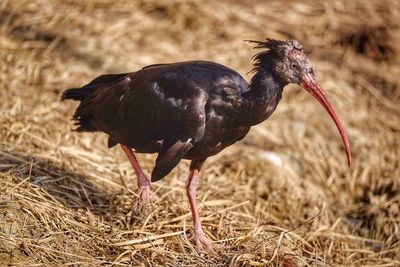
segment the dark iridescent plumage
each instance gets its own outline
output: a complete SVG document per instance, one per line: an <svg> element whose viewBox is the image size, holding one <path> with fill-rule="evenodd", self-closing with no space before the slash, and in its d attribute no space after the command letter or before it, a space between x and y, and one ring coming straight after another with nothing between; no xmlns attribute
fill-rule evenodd
<svg viewBox="0 0 400 267"><path fill-rule="evenodd" d="M202 61L192 61L169 64L162 64L146 67L134 73L101 76L78 91L87 91L88 96L83 99L74 116L78 123L78 131L89 131L96 130L106 132L110 137L110 146L120 143L134 148L137 152L150 153L159 153L152 176L152 181L159 180L169 173L179 162L181 158L202 160L219 152L226 147L243 138L247 133L251 126L265 119L272 113L281 97L283 85L272 87L270 92L261 88L265 75L260 76L260 80L253 81L254 88L250 89L248 83L235 71L217 63ZM65 99L76 90L72 89L64 94ZM253 101L258 101L262 105L252 105Z"/></svg>

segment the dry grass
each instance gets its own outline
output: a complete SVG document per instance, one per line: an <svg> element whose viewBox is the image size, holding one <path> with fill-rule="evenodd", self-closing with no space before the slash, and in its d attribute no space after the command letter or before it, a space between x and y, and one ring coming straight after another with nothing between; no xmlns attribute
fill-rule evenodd
<svg viewBox="0 0 400 267"><path fill-rule="evenodd" d="M146 1L36 0L2 0L0 7L0 265L41 266L73 265L202 266L322 266L329 265L364 266L400 266L400 93L399 81L400 73L400 5L397 0L379 1L337 1L304 3L292 1L208 1L154 0ZM77 103L57 101L64 88L81 85L101 73L135 70L146 64L193 59L209 59L228 65L245 75L251 68L250 56L255 52L243 40L267 38L295 38L300 40L308 51L320 81L343 120L351 140L354 162L351 168L347 167L341 142L333 123L312 98L296 86L286 88L284 98L274 115L265 123L254 128L246 139L209 160L204 169L200 183L201 214L207 234L219 246L217 255L205 254L194 249L189 236L192 225L184 190L188 164L184 162L167 178L153 185L152 204L140 218L131 215L130 207L137 188L132 169L119 148L107 150L105 134L75 134L70 118ZM144 169L150 172L154 155L139 155Z"/></svg>

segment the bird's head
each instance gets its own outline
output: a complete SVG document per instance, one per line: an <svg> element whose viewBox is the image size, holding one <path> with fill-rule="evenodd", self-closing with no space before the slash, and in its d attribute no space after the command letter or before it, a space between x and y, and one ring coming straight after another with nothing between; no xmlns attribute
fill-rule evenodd
<svg viewBox="0 0 400 267"><path fill-rule="evenodd" d="M325 109L333 119L338 129L343 140L349 165L351 164L351 156L350 147L347 135L342 125L334 108L328 100L323 90L317 81L312 67L302 48L301 44L297 40L282 41L278 40L268 39L264 42L260 41L249 41L257 44L255 48L262 48L266 49L254 56L255 64L255 69L266 68L285 85L292 83L299 85L310 93Z"/></svg>

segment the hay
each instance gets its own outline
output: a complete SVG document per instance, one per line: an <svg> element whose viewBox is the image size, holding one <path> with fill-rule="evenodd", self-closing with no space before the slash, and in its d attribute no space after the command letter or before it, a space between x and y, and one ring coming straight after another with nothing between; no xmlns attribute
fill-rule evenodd
<svg viewBox="0 0 400 267"><path fill-rule="evenodd" d="M303 3L292 1L190 1L168 0L132 1L88 0L52 1L4 0L0 5L0 265L38 266L42 265L187 266L303 266L307 265L400 266L400 111L399 2L394 0L367 2L359 0ZM245 75L251 68L250 56L255 53L243 39L262 39L267 37L299 39L308 51L318 77L346 126L351 142L355 164L347 169L341 141L330 119L310 96L294 85L286 88L283 99L274 115L265 123L254 128L246 139L207 161L200 180L199 196L205 231L218 247L216 255L196 251L190 239L192 224L184 189L188 165L185 161L167 178L153 185L152 203L141 217L132 216L130 209L137 185L132 170L120 149L107 149L105 135L72 132L71 116L77 103L57 101L64 88L81 85L101 73L135 70L146 64L193 59L209 59L228 65ZM150 172L154 155L139 155L143 168Z"/></svg>

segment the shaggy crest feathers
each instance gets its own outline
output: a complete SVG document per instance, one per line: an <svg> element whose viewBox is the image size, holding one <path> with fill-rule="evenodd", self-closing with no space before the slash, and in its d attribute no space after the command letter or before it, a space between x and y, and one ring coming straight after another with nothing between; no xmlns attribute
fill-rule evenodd
<svg viewBox="0 0 400 267"><path fill-rule="evenodd" d="M266 41L246 40L244 41L251 43L255 43L254 49L261 49L266 48L267 50L262 51L253 56L251 60L254 60L254 68L248 73L253 73L258 71L263 65L267 58L283 58L288 56L290 52L295 49L300 51L304 50L302 46L298 41L294 40L283 41L267 38Z"/></svg>

